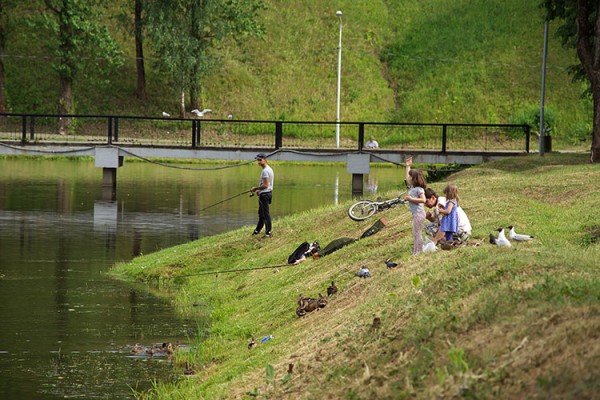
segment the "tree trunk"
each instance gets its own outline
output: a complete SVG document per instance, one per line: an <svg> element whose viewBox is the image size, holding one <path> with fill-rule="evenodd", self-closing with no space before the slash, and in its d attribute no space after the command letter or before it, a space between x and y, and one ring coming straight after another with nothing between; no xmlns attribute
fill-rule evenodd
<svg viewBox="0 0 600 400"><path fill-rule="evenodd" d="M4 46L6 42L4 26L3 21L3 15L5 12L2 1L0 1L0 112L6 112L5 82L5 72L3 60L4 60Z"/></svg>
<svg viewBox="0 0 600 400"><path fill-rule="evenodd" d="M196 83L197 81L197 75L194 70L194 72L192 75L192 80L190 84L190 105L191 109L197 109L202 110L203 106L201 96L201 88L200 84ZM193 68L196 69L198 68Z"/></svg>
<svg viewBox="0 0 600 400"><path fill-rule="evenodd" d="M600 87L594 87L593 90L593 107L594 111L593 122L592 142L591 153L591 163L600 163Z"/></svg>
<svg viewBox="0 0 600 400"><path fill-rule="evenodd" d="M142 18L142 0L135 0L135 33L136 55L137 79L137 85L136 96L138 99L145 100L147 99L145 78L145 72L143 51Z"/></svg>
<svg viewBox="0 0 600 400"><path fill-rule="evenodd" d="M59 80L60 82L60 91L59 108L58 113L62 115L67 114L73 114L73 101L72 84L73 82L71 78L63 76L60 76ZM69 133L71 119L67 117L59 117L59 132L61 135L65 135Z"/></svg>
<svg viewBox="0 0 600 400"><path fill-rule="evenodd" d="M183 118L185 117L185 88L183 87L182 86L180 95L181 95L180 113L180 117Z"/></svg>

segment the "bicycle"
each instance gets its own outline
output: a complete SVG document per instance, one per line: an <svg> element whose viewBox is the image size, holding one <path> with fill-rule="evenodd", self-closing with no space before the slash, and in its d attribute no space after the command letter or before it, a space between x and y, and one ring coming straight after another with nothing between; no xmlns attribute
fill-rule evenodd
<svg viewBox="0 0 600 400"><path fill-rule="evenodd" d="M403 192L396 198L384 201L380 201L364 200L359 201L350 206L348 210L348 215L352 220L357 221L362 221L374 215L380 211L392 208L399 204L406 204L407 201L399 198L407 192Z"/></svg>

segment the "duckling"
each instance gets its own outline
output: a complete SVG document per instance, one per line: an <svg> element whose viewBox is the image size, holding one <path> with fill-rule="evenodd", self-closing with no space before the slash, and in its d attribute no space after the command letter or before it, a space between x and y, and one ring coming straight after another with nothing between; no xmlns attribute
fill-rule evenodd
<svg viewBox="0 0 600 400"><path fill-rule="evenodd" d="M327 295L330 296L336 293L337 293L338 289L335 284L334 281L332 281L330 286L327 289Z"/></svg>
<svg viewBox="0 0 600 400"><path fill-rule="evenodd" d="M184 375L194 375L196 372L193 368L189 363L187 360L185 363L185 367L183 373L184 371Z"/></svg>
<svg viewBox="0 0 600 400"><path fill-rule="evenodd" d="M300 317L304 316L306 313L306 311L303 306L298 306L296 310L296 314Z"/></svg>
<svg viewBox="0 0 600 400"><path fill-rule="evenodd" d="M305 305L304 310L306 312L311 312L319 308L320 307L319 300L314 299L310 299L310 301Z"/></svg>
<svg viewBox="0 0 600 400"><path fill-rule="evenodd" d="M319 298L317 299L317 303L319 308L323 308L326 306L327 302L327 298L325 298L320 292L319 294Z"/></svg>
<svg viewBox="0 0 600 400"><path fill-rule="evenodd" d="M134 355L145 355L147 350L147 348L136 343L132 348L131 350L131 354Z"/></svg>
<svg viewBox="0 0 600 400"><path fill-rule="evenodd" d="M378 317L374 317L371 328L372 331L378 331L381 326L381 319Z"/></svg>
<svg viewBox="0 0 600 400"><path fill-rule="evenodd" d="M253 336L251 340L248 344L248 349L251 350L256 344L255 336L254 338Z"/></svg>

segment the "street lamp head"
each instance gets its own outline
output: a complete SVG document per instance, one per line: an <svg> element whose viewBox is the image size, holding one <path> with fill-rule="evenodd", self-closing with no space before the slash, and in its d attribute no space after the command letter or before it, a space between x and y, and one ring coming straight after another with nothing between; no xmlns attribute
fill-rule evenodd
<svg viewBox="0 0 600 400"><path fill-rule="evenodd" d="M336 13L337 16L340 17L342 16L342 11L339 11L339 9Z"/></svg>

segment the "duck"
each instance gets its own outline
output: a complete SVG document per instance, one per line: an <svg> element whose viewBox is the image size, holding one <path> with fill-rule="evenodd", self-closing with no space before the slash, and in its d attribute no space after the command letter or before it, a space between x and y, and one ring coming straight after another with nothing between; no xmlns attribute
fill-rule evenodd
<svg viewBox="0 0 600 400"><path fill-rule="evenodd" d="M509 239L512 240L517 241L519 242L533 240L534 236L523 234L519 234L515 232L515 228L512 225L508 227L509 229Z"/></svg>
<svg viewBox="0 0 600 400"><path fill-rule="evenodd" d="M355 276L363 278L367 278L371 277L370 271L369 271L365 265L364 264L356 274L355 272Z"/></svg>
<svg viewBox="0 0 600 400"><path fill-rule="evenodd" d="M389 269L397 267L398 264L394 262L391 261L390 258L389 258L384 261L384 262L387 268Z"/></svg>
<svg viewBox="0 0 600 400"><path fill-rule="evenodd" d="M381 321L380 317L375 316L372 323L371 328L372 331L378 331L381 326Z"/></svg>
<svg viewBox="0 0 600 400"><path fill-rule="evenodd" d="M189 363L187 360L185 363L185 367L183 373L184 371L184 375L194 375L196 372L193 368Z"/></svg>
<svg viewBox="0 0 600 400"><path fill-rule="evenodd" d="M335 284L334 281L332 281L330 286L327 289L327 296L331 296L336 293L337 293L338 289Z"/></svg>

